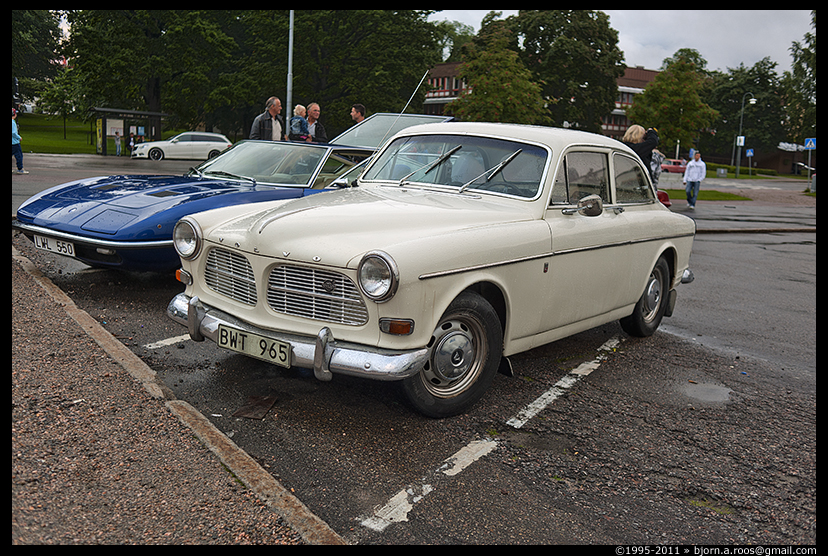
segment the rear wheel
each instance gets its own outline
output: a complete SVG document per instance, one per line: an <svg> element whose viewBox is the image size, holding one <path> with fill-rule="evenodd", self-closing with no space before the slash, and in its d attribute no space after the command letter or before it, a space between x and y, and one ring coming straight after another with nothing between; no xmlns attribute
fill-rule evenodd
<svg viewBox="0 0 828 556"><path fill-rule="evenodd" d="M429 345L429 360L419 374L404 380L402 384L403 392L414 407L425 416L440 418L462 413L479 400L490 386L499 366L502 350L502 330L497 314L489 303L479 293L465 292L453 301L433 332Z"/></svg>
<svg viewBox="0 0 828 556"><path fill-rule="evenodd" d="M661 256L648 277L644 292L636 304L632 315L619 320L623 330L632 336L645 337L652 335L658 327L665 313L669 296L670 281L669 266L665 258Z"/></svg>

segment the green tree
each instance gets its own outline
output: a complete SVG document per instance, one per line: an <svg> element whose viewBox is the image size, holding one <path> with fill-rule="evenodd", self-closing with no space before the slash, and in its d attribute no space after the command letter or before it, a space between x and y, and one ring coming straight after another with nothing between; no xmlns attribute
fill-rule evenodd
<svg viewBox="0 0 828 556"><path fill-rule="evenodd" d="M74 10L67 13L71 26L71 53L85 107L101 106L163 112L173 115L170 125L214 125L227 132L239 131L246 137L253 118L262 111L267 97L278 96L283 100L283 116L289 116L293 109L287 105L288 53L290 24L289 10ZM322 120L331 138L352 124L349 114L351 104L362 103L372 112L402 110L426 71L440 60L439 28L426 20L430 10L308 10L294 13L293 104L319 102L322 107ZM410 106L421 106L427 88L421 86Z"/></svg>
<svg viewBox="0 0 828 556"><path fill-rule="evenodd" d="M18 102L32 99L38 92L37 83L54 77L60 68L59 59L61 33L59 27L59 15L57 11L41 10L12 10L12 24L11 67L13 86L13 96L17 91L20 95ZM16 92L14 89L14 79L18 79Z"/></svg>
<svg viewBox="0 0 828 556"><path fill-rule="evenodd" d="M817 97L816 84L816 12L812 12L812 23L813 33L806 33L804 37L804 45L798 42L794 42L790 49L793 59L792 70L783 74L782 83L783 96L786 102L786 117L788 133L787 140L795 143L803 144L806 138L816 137L816 103Z"/></svg>
<svg viewBox="0 0 828 556"><path fill-rule="evenodd" d="M460 75L472 91L451 102L445 110L465 121L486 121L531 124L542 124L548 121L539 84L533 82L531 73L527 70L520 60L517 53L509 48L510 32L505 26L499 26L490 30L486 40L485 48L471 46L466 50L463 63L460 68Z"/></svg>
<svg viewBox="0 0 828 556"><path fill-rule="evenodd" d="M408 111L420 111L427 89L424 85L415 91L426 71L441 61L439 45L440 34L436 25L427 21L429 11L407 10L384 11L380 10L315 10L295 12L293 94L294 104L321 103L322 119L330 137L353 125L349 115L351 104L363 104L369 112L400 112L410 97L415 95ZM286 56L275 60L288 60Z"/></svg>
<svg viewBox="0 0 828 556"><path fill-rule="evenodd" d="M667 64L665 69L650 83L642 94L636 96L635 103L627 111L627 117L631 122L647 128L653 127L659 129L660 149L664 152L671 152L679 141L683 148L700 147L701 137L709 137L712 131L711 127L717 122L718 112L706 104L702 99L702 92L705 86L705 76L692 61L680 55Z"/></svg>
<svg viewBox="0 0 828 556"><path fill-rule="evenodd" d="M473 27L456 21L442 21L436 23L439 39L440 56L443 62L462 62L462 49L463 45L472 41L475 35Z"/></svg>
<svg viewBox="0 0 828 556"><path fill-rule="evenodd" d="M214 17L222 12L190 10L72 10L67 14L71 29L69 48L84 95L86 107L103 106L172 113L180 123L194 125L204 120L203 101L211 86L214 68L227 67L233 44ZM160 122L154 121L151 127L160 135Z"/></svg>
<svg viewBox="0 0 828 556"><path fill-rule="evenodd" d="M39 100L39 108L44 112L50 114L62 116L64 127L64 139L68 138L66 127L68 117L74 114L77 99L76 74L71 68L65 68L58 73L53 79L45 83L41 88L41 92Z"/></svg>
<svg viewBox="0 0 828 556"><path fill-rule="evenodd" d="M714 74L711 88L706 97L707 102L720 114L715 124L716 134L708 139L705 150L724 157L731 157L734 151L735 141L742 123L742 133L746 138L746 146L766 153L775 151L779 142L785 139L785 130L783 126L784 114L779 79L775 70L776 64L767 57L748 68L741 64L738 68L729 68L727 73Z"/></svg>
<svg viewBox="0 0 828 556"><path fill-rule="evenodd" d="M617 79L624 74L623 53L618 47L618 32L610 27L608 16L602 12L589 10L521 10L518 16L509 18L509 23L517 33L515 48L520 48L522 59L534 77L535 82L542 84L542 92L546 100L553 125L570 127L600 133L602 128L602 118L613 111L617 93Z"/></svg>

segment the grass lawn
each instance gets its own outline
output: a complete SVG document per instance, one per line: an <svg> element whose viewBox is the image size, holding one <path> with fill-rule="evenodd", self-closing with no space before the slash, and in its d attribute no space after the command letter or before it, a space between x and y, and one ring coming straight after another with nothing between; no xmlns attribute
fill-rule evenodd
<svg viewBox="0 0 828 556"><path fill-rule="evenodd" d="M92 140L93 127L90 123L77 120L67 120L64 140L64 123L62 118L26 113L18 115L17 120L21 137L21 145L24 152L68 154L94 154L96 150Z"/></svg>
<svg viewBox="0 0 828 556"><path fill-rule="evenodd" d="M96 154L96 148L94 144L95 122L85 122L75 119L67 119L64 131L64 122L62 117L56 117L39 114L24 113L18 115L17 120L21 137L21 145L24 152L63 154ZM111 154L115 154L115 147L114 138L108 137L107 152ZM178 133L183 130L166 130L162 133L165 139ZM125 137L122 141L122 156L128 156Z"/></svg>
<svg viewBox="0 0 828 556"><path fill-rule="evenodd" d="M715 190L707 190L703 189L699 191L698 200L707 201L751 201L752 199L742 196ZM661 189L668 194L671 200L682 200L686 199L686 194L684 189Z"/></svg>

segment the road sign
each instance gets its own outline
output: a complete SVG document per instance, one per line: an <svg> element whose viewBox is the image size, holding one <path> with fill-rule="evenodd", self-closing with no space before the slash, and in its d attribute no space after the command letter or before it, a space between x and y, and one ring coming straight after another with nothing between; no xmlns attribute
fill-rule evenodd
<svg viewBox="0 0 828 556"><path fill-rule="evenodd" d="M805 147L804 145L805 150L815 150L816 148L816 138L806 138L805 141Z"/></svg>
<svg viewBox="0 0 828 556"><path fill-rule="evenodd" d="M746 157L753 157L754 155L754 149L750 148L752 149L746 149Z"/></svg>

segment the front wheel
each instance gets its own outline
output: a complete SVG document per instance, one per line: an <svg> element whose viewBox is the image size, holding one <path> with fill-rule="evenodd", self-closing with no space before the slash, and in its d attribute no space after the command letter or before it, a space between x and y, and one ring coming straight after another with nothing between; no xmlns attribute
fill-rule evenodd
<svg viewBox="0 0 828 556"><path fill-rule="evenodd" d="M402 389L410 403L421 413L429 417L442 418L462 413L479 400L491 384L497 372L502 352L502 330L498 316L490 304L479 294L472 292L464 292L451 303L432 334L429 344L429 359L420 373L403 381Z"/></svg>
<svg viewBox="0 0 828 556"><path fill-rule="evenodd" d="M164 158L164 154L162 150L157 148L154 148L149 151L148 156L151 160L153 160L158 161L163 159Z"/></svg>
<svg viewBox="0 0 828 556"><path fill-rule="evenodd" d="M624 331L633 336L647 337L653 334L660 324L666 310L669 296L670 282L669 266L665 258L661 256L648 277L644 292L636 304L633 313L629 316L621 319L620 323Z"/></svg>

